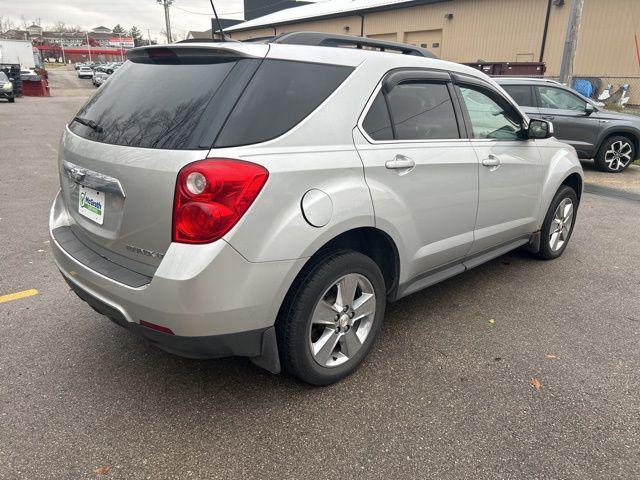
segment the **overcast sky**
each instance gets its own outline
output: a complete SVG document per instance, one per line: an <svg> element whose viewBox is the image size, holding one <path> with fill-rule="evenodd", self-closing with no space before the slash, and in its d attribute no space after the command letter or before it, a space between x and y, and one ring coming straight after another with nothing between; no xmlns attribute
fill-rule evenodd
<svg viewBox="0 0 640 480"><path fill-rule="evenodd" d="M61 21L71 26L79 25L89 30L97 26L102 25L112 28L119 23L127 30L134 24L147 36L147 28L151 33L151 37L160 39L160 30L164 29L164 18L163 7L154 0L0 0L0 16L8 17L21 27L23 16L28 25L39 19L43 27ZM179 34L191 30L206 30L210 28L211 8L209 0L175 0L171 10L172 31ZM220 17L243 19L243 0L213 0Z"/></svg>

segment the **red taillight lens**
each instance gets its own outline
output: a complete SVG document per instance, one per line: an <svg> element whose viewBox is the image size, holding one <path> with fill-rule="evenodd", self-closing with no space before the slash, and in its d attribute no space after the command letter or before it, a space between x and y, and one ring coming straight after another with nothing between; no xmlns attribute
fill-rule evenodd
<svg viewBox="0 0 640 480"><path fill-rule="evenodd" d="M207 159L192 163L184 167L178 174L174 201L173 224L173 242L199 244L212 242L220 238L234 226L251 205L263 187L268 177L268 171L259 165L243 161L228 159Z"/></svg>

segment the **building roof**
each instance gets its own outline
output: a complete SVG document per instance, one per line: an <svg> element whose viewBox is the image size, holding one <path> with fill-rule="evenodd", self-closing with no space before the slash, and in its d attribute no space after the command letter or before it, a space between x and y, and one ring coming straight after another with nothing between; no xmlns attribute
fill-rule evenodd
<svg viewBox="0 0 640 480"><path fill-rule="evenodd" d="M303 21L315 20L325 18L338 17L373 11L390 9L422 4L437 3L447 0L329 0L324 2L320 2L286 9L248 21L239 24L226 29L227 32L239 31Z"/></svg>

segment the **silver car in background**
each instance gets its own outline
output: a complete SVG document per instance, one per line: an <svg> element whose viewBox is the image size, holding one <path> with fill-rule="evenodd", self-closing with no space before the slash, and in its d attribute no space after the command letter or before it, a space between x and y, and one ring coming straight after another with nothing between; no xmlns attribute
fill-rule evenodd
<svg viewBox="0 0 640 480"><path fill-rule="evenodd" d="M55 261L70 287L97 311L169 352L193 358L245 356L273 373L284 370L313 385L327 385L350 374L370 351L382 325L386 304L522 246L544 259L560 257L569 242L582 192L582 170L573 148L554 139L550 122L529 120L494 81L474 69L432 58L412 46L397 47L409 56L364 49L309 45L313 35L289 34L270 43L187 43L133 49L128 60L80 111L65 129L59 150L60 189L50 213L50 234Z"/></svg>

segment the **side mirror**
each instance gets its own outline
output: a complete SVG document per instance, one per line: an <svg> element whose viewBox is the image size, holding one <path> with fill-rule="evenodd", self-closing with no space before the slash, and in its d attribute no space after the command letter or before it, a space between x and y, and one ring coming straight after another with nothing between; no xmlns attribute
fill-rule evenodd
<svg viewBox="0 0 640 480"><path fill-rule="evenodd" d="M545 139L553 136L554 132L553 124L549 121L538 119L531 119L529 124L528 133L528 137L531 139Z"/></svg>
<svg viewBox="0 0 640 480"><path fill-rule="evenodd" d="M589 116L596 111L595 110L594 106L590 103L586 103L585 108L585 115L588 116Z"/></svg>

